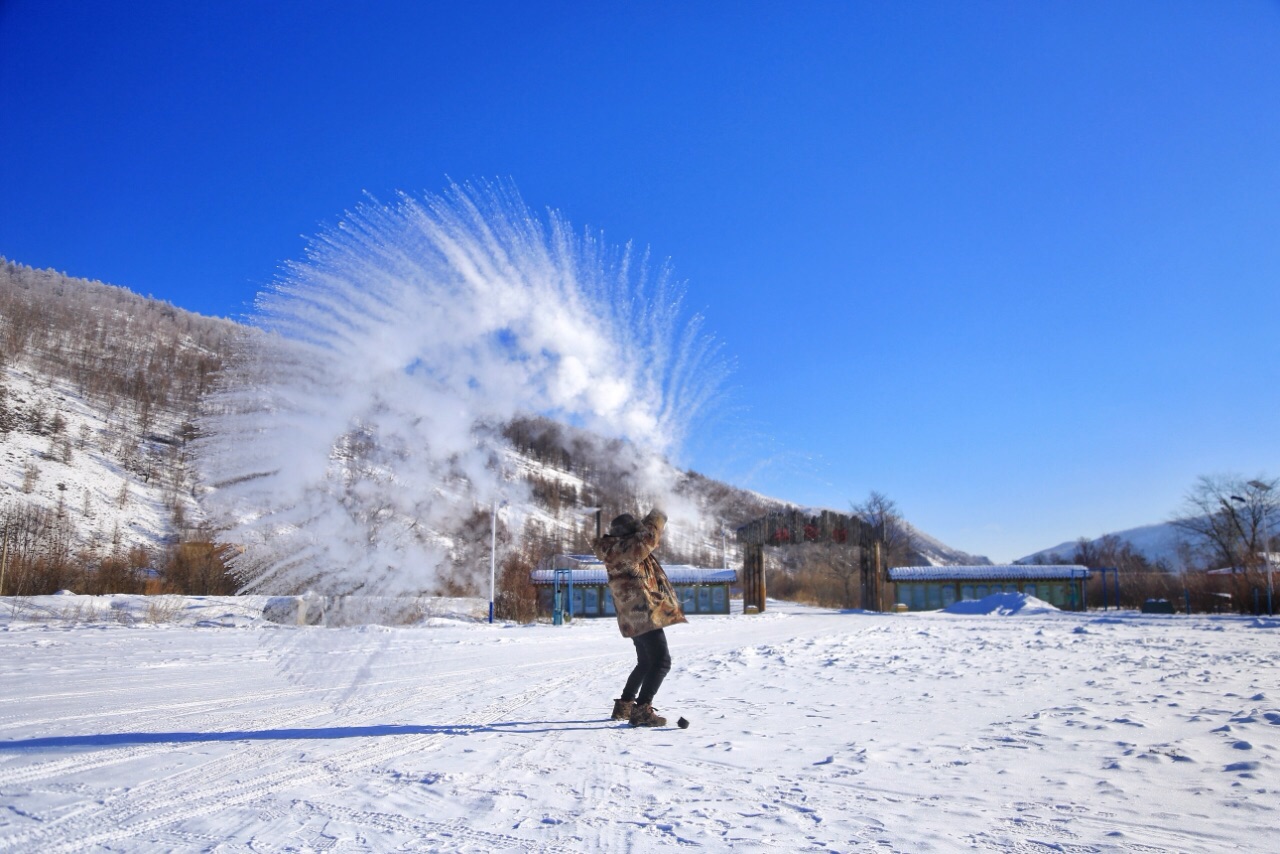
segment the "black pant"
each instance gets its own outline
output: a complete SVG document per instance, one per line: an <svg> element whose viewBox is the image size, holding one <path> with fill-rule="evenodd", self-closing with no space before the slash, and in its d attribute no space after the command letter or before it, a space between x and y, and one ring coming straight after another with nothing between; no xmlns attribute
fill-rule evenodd
<svg viewBox="0 0 1280 854"><path fill-rule="evenodd" d="M621 699L625 701L634 700L640 704L650 704L671 667L671 660L664 630L659 628L633 638L637 654L637 664L627 680Z"/></svg>

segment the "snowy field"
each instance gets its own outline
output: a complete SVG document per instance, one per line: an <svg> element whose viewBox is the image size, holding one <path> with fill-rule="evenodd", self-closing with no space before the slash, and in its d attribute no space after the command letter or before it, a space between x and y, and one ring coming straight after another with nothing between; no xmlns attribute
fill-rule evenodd
<svg viewBox="0 0 1280 854"><path fill-rule="evenodd" d="M795 851L1277 851L1280 802L1280 621L1239 618L1056 613L1027 608L1015 613L847 614L775 604L761 616L702 617L668 631L676 664L656 704L668 716L691 718L691 729L636 730L604 720L633 657L611 620L528 627L429 617L410 627L282 627L263 623L256 599L151 600L62 596L0 603L0 848L15 851L652 851L671 847Z"/></svg>

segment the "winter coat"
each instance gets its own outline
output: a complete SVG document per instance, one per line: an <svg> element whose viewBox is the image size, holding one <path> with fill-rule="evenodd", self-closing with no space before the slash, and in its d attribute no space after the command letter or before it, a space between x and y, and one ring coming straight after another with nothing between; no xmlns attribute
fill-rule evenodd
<svg viewBox="0 0 1280 854"><path fill-rule="evenodd" d="M640 531L624 536L604 535L593 542L594 553L605 564L620 631L624 637L632 638L656 629L687 622L675 593L664 571L652 553L658 546L667 518L660 510L653 510L640 522Z"/></svg>

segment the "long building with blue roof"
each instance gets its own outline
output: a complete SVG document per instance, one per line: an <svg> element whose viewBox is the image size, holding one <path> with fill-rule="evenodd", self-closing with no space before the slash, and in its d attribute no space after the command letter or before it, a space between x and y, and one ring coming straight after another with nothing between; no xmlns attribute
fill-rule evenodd
<svg viewBox="0 0 1280 854"><path fill-rule="evenodd" d="M555 609L554 599L557 576L568 599L563 606L575 617L613 617L616 613L604 564L593 555L558 555L531 573L531 581L537 589L540 609L549 614ZM732 569L663 564L663 568L679 599L686 615L730 613L730 587L737 582L738 574Z"/></svg>
<svg viewBox="0 0 1280 854"><path fill-rule="evenodd" d="M938 610L963 600L978 600L995 593L1024 593L1065 610L1083 610L1085 606L1085 583L1091 575L1087 567L1076 565L995 565L991 566L918 566L889 568L888 581L893 582L898 610L919 611Z"/></svg>

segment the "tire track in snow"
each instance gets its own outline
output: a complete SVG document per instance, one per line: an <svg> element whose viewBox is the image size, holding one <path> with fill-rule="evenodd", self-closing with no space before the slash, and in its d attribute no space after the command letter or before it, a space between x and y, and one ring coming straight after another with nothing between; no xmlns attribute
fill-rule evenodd
<svg viewBox="0 0 1280 854"><path fill-rule="evenodd" d="M174 741L159 740L152 743L120 746L102 745L96 755L87 758L82 754L10 769L0 768L0 789L17 784L25 784L113 766L173 751ZM226 714L218 715L219 728L188 728L193 732L201 732L216 736L232 733L295 729L332 714L332 708L326 705L302 708L292 706L269 715L261 716L238 722L233 728L226 728ZM391 695L393 701L382 705L380 711L388 715L422 701L450 695L453 686L423 689L419 678L393 681L406 683ZM251 704L257 707L264 700L289 699L312 693L329 693L330 689L307 688L295 691L291 690L279 691L266 696L252 695L218 705L216 701L210 701L210 710L224 712L227 708ZM157 721L149 719L124 726L106 735L117 736L145 733L161 734L174 732L171 720L163 729L157 730ZM143 711L155 711L154 706Z"/></svg>
<svg viewBox="0 0 1280 854"><path fill-rule="evenodd" d="M252 742L249 751L230 754L145 784L80 811L60 821L0 840L0 847L21 846L44 851L80 851L122 840L137 839L142 835L188 819L210 815L232 807L269 799L273 791L286 787L338 780L409 752L420 754L439 748L461 728L491 724L511 712L574 681L571 674L499 700L451 725L425 734L354 739L357 744L303 765L295 758L281 757L297 749L286 744ZM239 779L249 768L277 766L274 770L247 780ZM457 693L458 684L451 682L430 693L434 696ZM424 698L425 692L410 692L408 706ZM495 677L489 682L498 683L504 680Z"/></svg>
<svg viewBox="0 0 1280 854"><path fill-rule="evenodd" d="M318 686L293 683L287 688L277 688L264 694L256 683L247 692L241 682L231 679L212 682L206 677L178 684L200 687L203 692L219 695L211 699L138 707L117 703L124 710L51 719L47 723L70 719L98 720L102 716L126 716L126 723L105 734L109 737L142 733L175 733L175 726L169 710L187 707L188 702L213 714L212 723L202 724L199 718L185 725L188 732L203 732L214 736L232 732L253 732L292 729L332 714L334 710L328 703L302 707L292 705L268 715L261 715L227 726L227 712L243 706L261 707L265 702L294 700L309 695L324 697L336 693L332 685ZM101 745L97 753L87 758L84 754L10 768L0 767L0 788L52 779L118 765L174 751L173 742L160 740L147 744ZM360 691L397 685L395 690L377 695L376 714L391 715L422 701L451 695L456 689L451 682L424 686L422 674L401 677L366 679L359 682ZM339 674L360 675L363 664L351 664L325 672L325 679L341 684L345 681ZM90 691L64 692L61 696L88 696L100 701L108 701L127 689L117 689L118 681L112 681L106 699ZM488 672L481 668L469 668L442 674L442 678ZM345 654L359 658L368 653L368 648ZM141 687L133 686L129 691L147 693ZM148 713L160 713L154 718L140 717ZM278 680L267 684L278 686Z"/></svg>

